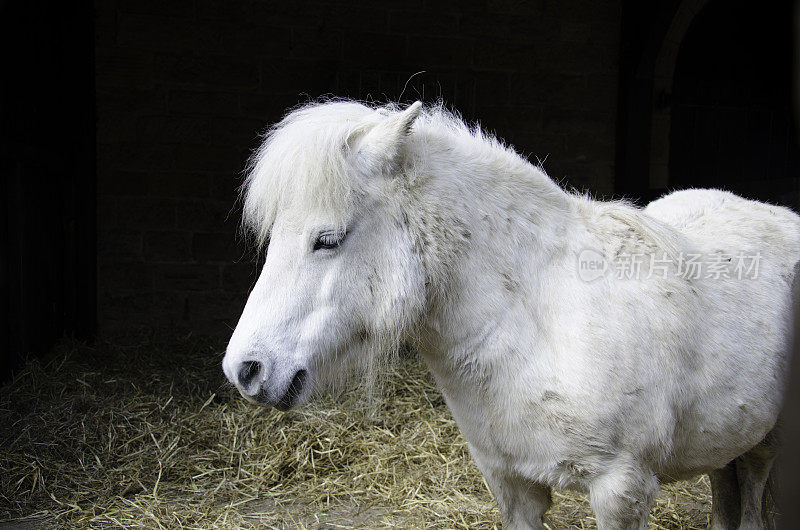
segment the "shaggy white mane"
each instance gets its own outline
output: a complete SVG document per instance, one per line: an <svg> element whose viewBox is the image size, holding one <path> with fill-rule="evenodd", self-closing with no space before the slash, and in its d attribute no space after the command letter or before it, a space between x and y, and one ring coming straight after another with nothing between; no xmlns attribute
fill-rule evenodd
<svg viewBox="0 0 800 530"><path fill-rule="evenodd" d="M321 215L344 228L357 189L348 162L351 151L361 137L385 118L402 110L398 104L373 105L347 100L311 102L293 110L264 134L262 145L255 151L248 164L245 181L240 189L243 205L243 225L254 234L259 245L266 243L278 212L283 212L291 222ZM429 157L431 151L456 151L465 164L492 168L490 179L498 179L498 185L513 195L517 190L534 188L542 203L530 206L532 211L566 200L574 210L601 229L613 229L613 225L630 228L644 241L675 257L685 246L684 238L673 229L646 214L626 201L596 201L585 195L564 191L548 177L541 166L536 166L494 136L485 132L478 124L470 125L440 104L425 106L410 130L409 149L418 150L421 157ZM412 178L426 178L421 173Z"/></svg>

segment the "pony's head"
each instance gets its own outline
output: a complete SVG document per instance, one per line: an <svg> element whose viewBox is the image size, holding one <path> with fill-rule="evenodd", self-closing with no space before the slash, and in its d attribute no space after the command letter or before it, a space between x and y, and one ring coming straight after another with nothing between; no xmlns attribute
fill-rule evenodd
<svg viewBox="0 0 800 530"><path fill-rule="evenodd" d="M225 374L247 400L286 409L306 400L313 388L323 386L336 374L362 369L370 372L382 353L395 351L403 332L417 320L425 299L425 272L418 241L405 213L411 199L414 159L408 147L414 123L422 108L419 101L402 111L394 106L371 108L351 101L310 105L291 112L267 134L261 148L255 153L243 189L244 223L256 235L266 256L263 269L252 291L227 348L223 364Z"/></svg>

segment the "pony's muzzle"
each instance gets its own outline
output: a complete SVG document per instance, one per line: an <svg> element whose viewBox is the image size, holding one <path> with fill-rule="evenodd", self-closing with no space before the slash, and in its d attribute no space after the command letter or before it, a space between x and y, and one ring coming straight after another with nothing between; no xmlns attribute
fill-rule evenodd
<svg viewBox="0 0 800 530"><path fill-rule="evenodd" d="M274 406L280 410L288 410L300 402L308 385L308 371L303 368L289 371L270 369L273 363L251 359L239 362L235 369L235 384L241 394L250 402L264 406Z"/></svg>

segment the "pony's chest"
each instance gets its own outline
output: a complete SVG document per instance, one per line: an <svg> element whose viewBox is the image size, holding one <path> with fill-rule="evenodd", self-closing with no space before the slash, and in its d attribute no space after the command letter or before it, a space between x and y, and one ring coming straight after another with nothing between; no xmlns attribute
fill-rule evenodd
<svg viewBox="0 0 800 530"><path fill-rule="evenodd" d="M614 436L598 418L604 414L599 408L585 405L599 402L588 394L590 387L582 373L574 368L567 370L557 363L545 361L554 358L569 359L567 355L552 355L546 344L538 342L536 337L515 333L516 341L505 340L502 334L480 336L481 356L455 355L453 348L447 356L437 354L437 350L420 350L434 376L451 412L474 455L481 455L482 462L491 461L491 465L513 470L531 479L552 484L578 484L577 476L593 466L589 464L600 459L597 448L613 444ZM526 355L509 353L508 344L525 345L532 353Z"/></svg>
<svg viewBox="0 0 800 530"><path fill-rule="evenodd" d="M443 391L445 398L462 433L469 444L470 451L481 469L492 468L515 474L537 483L583 490L591 479L602 469L604 456L579 427L586 424L585 420L576 419L577 430L572 428L564 412L557 407L537 406L522 410L507 410L490 405L476 406L474 402L468 402L458 393Z"/></svg>
<svg viewBox="0 0 800 530"><path fill-rule="evenodd" d="M510 466L537 469L543 472L551 470L566 458L570 437L575 443L580 436L574 427L587 424L587 420L581 417L579 410L573 409L562 394L546 386L544 382L538 385L526 385L526 389L522 390L511 382L477 380L466 383L463 379L456 382L440 376L433 370L440 389L461 431L473 451L501 460Z"/></svg>

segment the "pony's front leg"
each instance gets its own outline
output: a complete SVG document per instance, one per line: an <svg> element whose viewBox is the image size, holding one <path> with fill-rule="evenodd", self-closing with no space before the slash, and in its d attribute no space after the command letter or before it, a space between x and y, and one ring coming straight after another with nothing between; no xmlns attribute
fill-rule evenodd
<svg viewBox="0 0 800 530"><path fill-rule="evenodd" d="M658 480L652 472L644 467L633 465L629 461L617 461L609 465L609 469L592 481L589 486L590 503L595 514L599 530L646 530L651 506L659 490Z"/></svg>
<svg viewBox="0 0 800 530"><path fill-rule="evenodd" d="M771 514L762 513L765 488L774 461L777 455L777 449L774 435L768 437L773 439L772 443L763 442L740 457L736 461L736 468L741 500L741 520L739 526L739 530L763 530L771 520Z"/></svg>
<svg viewBox="0 0 800 530"><path fill-rule="evenodd" d="M473 457L487 482L499 506L504 530L541 530L545 528L543 522L544 515L552 503L550 488L541 484L530 481L508 470L493 466L489 463L489 459L479 457L472 451Z"/></svg>
<svg viewBox="0 0 800 530"><path fill-rule="evenodd" d="M724 530L737 529L741 518L741 500L735 459L722 468L709 472L712 496L712 505L711 530Z"/></svg>

